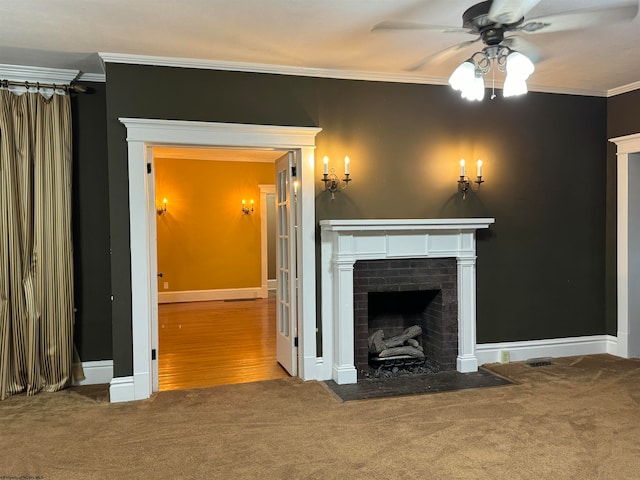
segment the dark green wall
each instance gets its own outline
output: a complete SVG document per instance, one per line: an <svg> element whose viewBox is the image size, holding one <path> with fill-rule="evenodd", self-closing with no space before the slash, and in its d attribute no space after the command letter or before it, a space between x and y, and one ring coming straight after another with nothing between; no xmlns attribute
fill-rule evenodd
<svg viewBox="0 0 640 480"><path fill-rule="evenodd" d="M109 298L111 286L109 251L109 191L107 181L106 95L104 83L84 83L96 92L90 95L72 95L73 140L73 213L74 269L76 318L75 340L81 359L85 361L112 359L111 314L111 303Z"/></svg>
<svg viewBox="0 0 640 480"><path fill-rule="evenodd" d="M617 314L616 247L617 237L616 233L617 191L616 145L610 142L607 147L607 186L606 209L606 326L608 334L617 335ZM640 89L630 92L614 96L607 99L607 135L609 139L627 135L640 133Z"/></svg>
<svg viewBox="0 0 640 480"><path fill-rule="evenodd" d="M317 220L332 218L369 218L496 217L496 224L478 236L478 341L482 343L599 334L605 333L604 309L605 251L606 98L531 93L522 98L486 100L480 104L463 101L446 86L415 85L115 64L107 64L107 115L113 303L113 353L116 377L132 374L127 164L125 129L117 117L154 118L322 127L317 139L317 160L326 154L335 159L338 173L343 172L338 156L351 155L353 183L332 202L317 181ZM455 190L460 156L472 161L480 152L484 158L486 184L463 202Z"/></svg>

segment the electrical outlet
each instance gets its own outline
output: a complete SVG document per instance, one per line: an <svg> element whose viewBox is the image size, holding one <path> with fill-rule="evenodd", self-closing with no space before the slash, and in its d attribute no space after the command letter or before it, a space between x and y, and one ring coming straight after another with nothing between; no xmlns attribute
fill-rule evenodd
<svg viewBox="0 0 640 480"><path fill-rule="evenodd" d="M500 354L500 363L509 363L510 361L510 352L508 351L501 351Z"/></svg>
<svg viewBox="0 0 640 480"><path fill-rule="evenodd" d="M164 282L163 284L163 288L166 290L169 289L169 282Z"/></svg>

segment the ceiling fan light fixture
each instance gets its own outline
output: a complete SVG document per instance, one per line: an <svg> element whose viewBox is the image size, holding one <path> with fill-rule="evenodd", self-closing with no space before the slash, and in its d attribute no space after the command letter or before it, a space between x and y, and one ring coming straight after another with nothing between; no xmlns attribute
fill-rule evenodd
<svg viewBox="0 0 640 480"><path fill-rule="evenodd" d="M522 53L513 50L507 57L506 62L506 70L508 75L525 80L535 71L535 67L532 61Z"/></svg>
<svg viewBox="0 0 640 480"><path fill-rule="evenodd" d="M461 92L461 97L471 101L479 101L483 100L485 93L485 85L483 76L480 70L477 69L474 74L473 81L469 84L467 88Z"/></svg>
<svg viewBox="0 0 640 480"><path fill-rule="evenodd" d="M475 67L474 63L470 58L457 67L449 77L448 82L454 90L462 91L463 92L469 88L473 82L475 77Z"/></svg>
<svg viewBox="0 0 640 480"><path fill-rule="evenodd" d="M503 88L503 96L506 97L518 96L519 95L526 94L528 90L526 82L526 79L515 76L507 72Z"/></svg>

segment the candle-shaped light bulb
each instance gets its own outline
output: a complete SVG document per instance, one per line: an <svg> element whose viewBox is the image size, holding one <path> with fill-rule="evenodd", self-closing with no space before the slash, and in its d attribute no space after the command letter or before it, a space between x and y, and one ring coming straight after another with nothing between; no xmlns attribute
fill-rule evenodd
<svg viewBox="0 0 640 480"><path fill-rule="evenodd" d="M328 173L328 164L329 160L328 156L324 156L323 160L324 168L323 172L326 176Z"/></svg>
<svg viewBox="0 0 640 480"><path fill-rule="evenodd" d="M482 177L482 167L483 163L482 160L479 159L477 162L477 175L478 177Z"/></svg>
<svg viewBox="0 0 640 480"><path fill-rule="evenodd" d="M465 176L465 161L466 160L462 159L460 161L460 176L463 177Z"/></svg>
<svg viewBox="0 0 640 480"><path fill-rule="evenodd" d="M244 198L243 200L242 198L242 207L244 208L245 207L245 203L246 203Z"/></svg>
<svg viewBox="0 0 640 480"><path fill-rule="evenodd" d="M254 201L252 198L250 202L252 207L253 207L254 203Z"/></svg>
<svg viewBox="0 0 640 480"><path fill-rule="evenodd" d="M345 161L345 165L344 170L345 175L349 175L350 171L350 160L348 156L345 156L344 163Z"/></svg>

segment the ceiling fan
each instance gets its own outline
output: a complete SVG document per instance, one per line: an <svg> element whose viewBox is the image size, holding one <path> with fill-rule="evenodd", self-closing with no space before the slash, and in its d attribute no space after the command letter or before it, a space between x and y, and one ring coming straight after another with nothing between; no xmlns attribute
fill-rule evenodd
<svg viewBox="0 0 640 480"><path fill-rule="evenodd" d="M500 71L506 71L504 95L508 96L526 93L526 80L534 69L533 63L542 57L536 48L517 34L538 34L598 26L625 20L631 20L638 14L638 1L610 7L567 11L529 19L525 18L526 14L542 0L487 0L474 5L463 12L461 27L434 25L405 21L384 21L375 25L371 31L392 30L423 30L444 33L466 33L476 36L471 40L461 42L429 55L406 70L416 71L429 64L441 61L480 41L484 44L482 50L475 53L455 70L449 81L453 88L461 91L463 97L473 100L481 100L484 96L484 81L482 77L488 73L493 65Z"/></svg>

